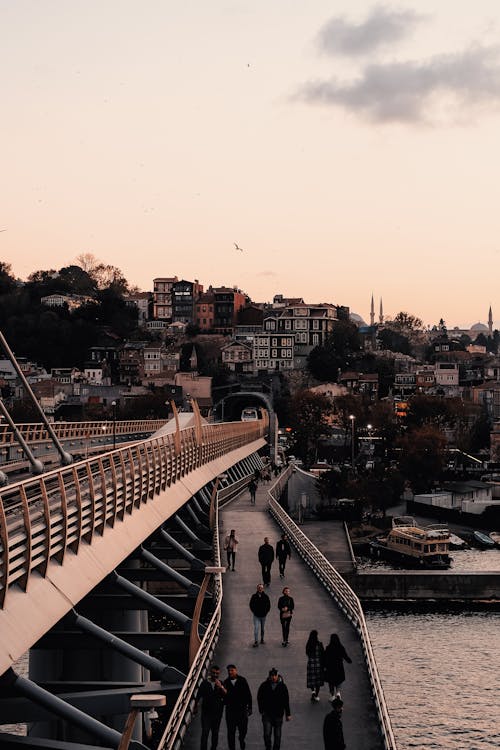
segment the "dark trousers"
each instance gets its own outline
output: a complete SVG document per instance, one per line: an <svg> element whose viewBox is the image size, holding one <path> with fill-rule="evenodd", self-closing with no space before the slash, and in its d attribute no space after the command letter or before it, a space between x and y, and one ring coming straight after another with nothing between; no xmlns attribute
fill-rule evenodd
<svg viewBox="0 0 500 750"><path fill-rule="evenodd" d="M271 569L272 563L261 563L262 574L262 578L263 582L265 585L269 585L271 580Z"/></svg>
<svg viewBox="0 0 500 750"><path fill-rule="evenodd" d="M208 738L211 731L211 750L216 750L218 742L219 729L222 717L222 713L216 715L210 714L204 714L202 711L201 720L201 724L202 732L201 730L200 750L207 750L208 744Z"/></svg>
<svg viewBox="0 0 500 750"><path fill-rule="evenodd" d="M288 642L289 633L291 621L292 617L284 619L281 619L282 632L283 638L283 642Z"/></svg>
<svg viewBox="0 0 500 750"><path fill-rule="evenodd" d="M248 717L246 711L232 711L228 712L226 708L227 737L229 750L235 750L235 744L236 728L238 732L240 748L245 748L245 739L248 727Z"/></svg>
<svg viewBox="0 0 500 750"><path fill-rule="evenodd" d="M286 563L287 558L278 557L279 570L280 576L284 576L285 569Z"/></svg>
<svg viewBox="0 0 500 750"><path fill-rule="evenodd" d="M281 742L281 738L283 718L272 717L262 713L263 730L265 750L279 750ZM272 740L273 730L274 732L274 743L272 744Z"/></svg>
<svg viewBox="0 0 500 750"><path fill-rule="evenodd" d="M228 568L230 568L234 569L235 565L235 558L236 552L228 548L226 552L227 552L227 558Z"/></svg>

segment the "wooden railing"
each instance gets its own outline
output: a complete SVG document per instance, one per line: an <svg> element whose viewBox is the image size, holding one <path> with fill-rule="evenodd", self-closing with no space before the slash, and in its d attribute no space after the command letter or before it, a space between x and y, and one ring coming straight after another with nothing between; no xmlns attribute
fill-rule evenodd
<svg viewBox="0 0 500 750"><path fill-rule="evenodd" d="M188 473L263 436L267 428L267 419L251 423L237 422L190 427L180 431L144 441L8 486L0 490L0 607L4 608L10 587L15 584L26 590L30 574L35 571L44 576L50 561L55 560L62 564L68 549L77 554L81 544L91 544L94 537L106 533L106 529L120 522Z"/></svg>

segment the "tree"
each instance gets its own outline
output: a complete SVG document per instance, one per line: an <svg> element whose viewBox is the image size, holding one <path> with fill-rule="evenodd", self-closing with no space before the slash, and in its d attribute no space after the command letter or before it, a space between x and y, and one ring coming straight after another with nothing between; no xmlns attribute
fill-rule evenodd
<svg viewBox="0 0 500 750"><path fill-rule="evenodd" d="M11 270L11 265L0 260L0 295L9 294L14 291L16 287L16 283L15 279L12 275Z"/></svg>
<svg viewBox="0 0 500 750"><path fill-rule="evenodd" d="M411 346L408 337L399 331L391 328L389 325L378 331L377 336L381 349L386 349L390 351L406 354L411 354Z"/></svg>
<svg viewBox="0 0 500 750"><path fill-rule="evenodd" d="M414 331L422 328L423 324L421 319L411 314L404 311L401 311L396 315L392 321L388 321L386 325L388 326L392 325L401 330Z"/></svg>
<svg viewBox="0 0 500 750"><path fill-rule="evenodd" d="M401 451L400 462L400 470L403 476L408 479L415 493L427 491L431 489L435 481L439 479L443 470L446 445L446 438L439 428L429 425L425 425L407 432L398 442Z"/></svg>
<svg viewBox="0 0 500 750"><path fill-rule="evenodd" d="M293 429L294 439L294 449L307 466L313 463L316 458L318 441L323 437L328 436L330 432L328 417L331 411L331 401L322 394L317 394L307 390L301 390L293 397L290 410L290 425Z"/></svg>
<svg viewBox="0 0 500 750"><path fill-rule="evenodd" d="M308 368L312 375L319 380L328 381L337 380L339 370L345 369L347 359L355 353L359 352L361 347L357 326L349 321L340 320L335 323L333 330L326 339L324 345L315 347L308 356Z"/></svg>

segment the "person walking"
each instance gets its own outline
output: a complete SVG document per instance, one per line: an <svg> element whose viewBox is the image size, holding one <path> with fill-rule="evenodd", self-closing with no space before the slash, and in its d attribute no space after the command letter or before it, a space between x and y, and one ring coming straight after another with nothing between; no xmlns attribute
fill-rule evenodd
<svg viewBox="0 0 500 750"><path fill-rule="evenodd" d="M333 701L337 695L340 699L340 687L345 679L344 660L348 663L353 663L348 655L337 634L332 634L329 643L326 648L324 657L325 677L329 685L330 693L330 700Z"/></svg>
<svg viewBox="0 0 500 750"><path fill-rule="evenodd" d="M318 638L318 630L311 630L306 646L307 663L306 676L307 686L312 692L311 701L315 702L319 702L319 692L320 688L324 683L323 675L324 671L324 648L322 643Z"/></svg>
<svg viewBox="0 0 500 750"><path fill-rule="evenodd" d="M256 498L257 484L255 480L251 480L248 486L248 487L250 494L251 504L255 506Z"/></svg>
<svg viewBox="0 0 500 750"><path fill-rule="evenodd" d="M241 750L245 749L245 742L248 726L248 718L252 713L252 695L247 680L238 674L237 668L233 663L227 666L228 675L223 684L226 689L226 696L225 700L226 710L227 738L229 750L235 750L236 730L238 730L239 743Z"/></svg>
<svg viewBox="0 0 500 750"><path fill-rule="evenodd" d="M287 687L276 669L273 668L269 670L269 676L260 686L258 690L257 699L259 711L262 717L265 750L279 750L281 742L282 726L284 715L287 722L291 720L291 716L289 700L289 695Z"/></svg>
<svg viewBox="0 0 500 750"><path fill-rule="evenodd" d="M239 542L234 529L231 529L230 534L226 536L224 544L224 549L226 550L227 558L227 562L228 570L235 571L235 560L237 549Z"/></svg>
<svg viewBox="0 0 500 750"><path fill-rule="evenodd" d="M218 665L212 664L210 668L210 677L201 683L195 702L194 713L197 713L200 700L202 704L201 717L201 730L200 750L207 750L209 736L211 732L211 750L217 750L219 730L223 712L226 694L226 689L219 678L220 673L220 669Z"/></svg>
<svg viewBox="0 0 500 750"><path fill-rule="evenodd" d="M280 578L284 578L285 573L286 560L291 558L291 548L285 533L283 533L278 541L276 545L276 557L278 561Z"/></svg>
<svg viewBox="0 0 500 750"><path fill-rule="evenodd" d="M259 547L258 554L258 559L261 565L263 582L265 586L269 587L271 580L271 567L274 560L274 550L267 537L264 537L264 543Z"/></svg>
<svg viewBox="0 0 500 750"><path fill-rule="evenodd" d="M289 640L289 632L294 609L294 600L290 595L290 591L289 587L285 587L282 592L282 596L278 599L278 607L280 615L280 624L281 622L283 640L282 641L282 646L288 646Z"/></svg>
<svg viewBox="0 0 500 750"><path fill-rule="evenodd" d="M254 647L258 647L259 637L259 627L260 629L260 643L264 644L265 623L267 614L270 610L270 600L266 593L265 593L263 584L258 583L256 591L251 597L249 604L250 609L253 615L254 633Z"/></svg>
<svg viewBox="0 0 500 750"><path fill-rule="evenodd" d="M345 744L341 717L342 713L343 701L337 696L332 702L332 709L330 713L325 716L323 727L323 732L324 746L325 750L345 750L346 746Z"/></svg>

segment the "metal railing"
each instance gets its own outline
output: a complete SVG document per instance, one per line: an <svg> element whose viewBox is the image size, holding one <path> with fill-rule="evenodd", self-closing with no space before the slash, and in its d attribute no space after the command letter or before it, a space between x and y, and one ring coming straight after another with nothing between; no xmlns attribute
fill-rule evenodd
<svg viewBox="0 0 500 750"><path fill-rule="evenodd" d="M157 746L157 750L178 750L182 747L183 739L194 713L194 708L197 690L206 673L209 664L213 656L218 640L221 617L222 595L222 576L220 572L213 574L213 588L212 599L214 603L214 611L200 644L199 648L192 663L183 687L178 697L168 721L167 725ZM221 567L220 556L218 513L218 491L214 503L214 519L213 550L214 566Z"/></svg>
<svg viewBox="0 0 500 750"><path fill-rule="evenodd" d="M104 430L111 432L113 419L85 422L56 422L51 425L58 439L83 439L93 437L102 437ZM151 433L155 432L165 425L168 420L115 420L113 430L116 435L121 435L139 433ZM16 426L27 443L33 442L50 441L50 435L43 423L21 423ZM9 445L17 443L15 436L8 424L0 424L0 445Z"/></svg>
<svg viewBox="0 0 500 750"><path fill-rule="evenodd" d="M4 608L9 588L15 584L26 590L30 576L35 570L44 577L50 561L55 560L62 564L67 551L77 554L81 544L90 544L95 536L107 533L107 529L120 522L188 473L263 436L267 428L265 419L254 423L238 422L191 427L111 451L102 455L10 485L0 490L0 607Z"/></svg>
<svg viewBox="0 0 500 750"><path fill-rule="evenodd" d="M287 535L301 557L312 570L353 625L359 635L379 720L382 737L386 750L398 750L390 719L362 607L358 597L329 561L301 530L278 503L291 472L290 466L269 490L269 511Z"/></svg>

